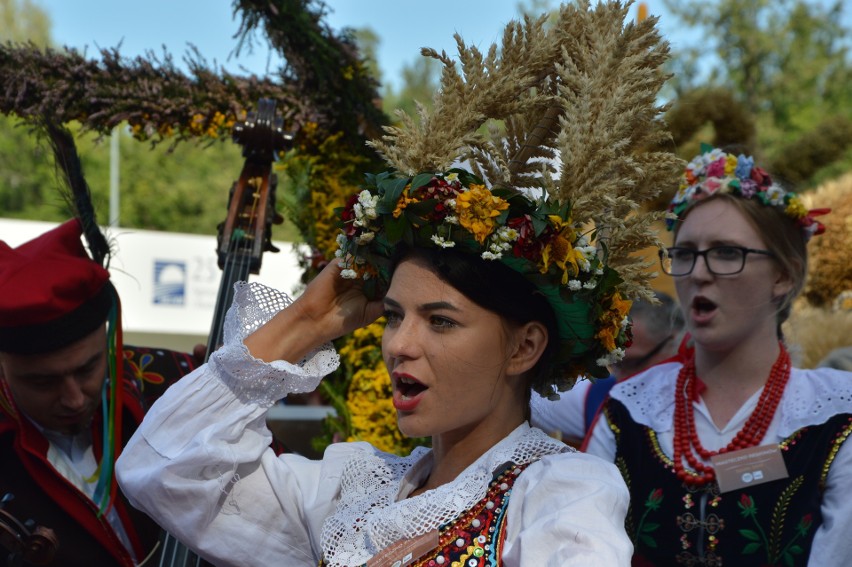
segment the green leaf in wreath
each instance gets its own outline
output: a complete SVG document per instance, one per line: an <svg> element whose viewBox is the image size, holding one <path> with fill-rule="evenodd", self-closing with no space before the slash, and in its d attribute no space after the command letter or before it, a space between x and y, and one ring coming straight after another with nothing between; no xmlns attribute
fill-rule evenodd
<svg viewBox="0 0 852 567"><path fill-rule="evenodd" d="M396 244L402 239L407 223L405 218L401 216L398 218L388 217L385 222L386 238L390 244Z"/></svg>
<svg viewBox="0 0 852 567"><path fill-rule="evenodd" d="M642 532L652 532L659 528L660 524L658 523L651 522L644 524L641 529Z"/></svg>
<svg viewBox="0 0 852 567"><path fill-rule="evenodd" d="M385 189L384 200L395 204L408 183L408 178L397 178L385 181L382 185Z"/></svg>
<svg viewBox="0 0 852 567"><path fill-rule="evenodd" d="M534 215L531 214L530 217L535 233L536 237L540 236L543 231L549 226L549 224L545 216L536 214Z"/></svg>
<svg viewBox="0 0 852 567"><path fill-rule="evenodd" d="M431 181L435 174L429 173L420 173L413 178L411 182L411 187L410 191L414 192L413 191L427 184Z"/></svg>
<svg viewBox="0 0 852 567"><path fill-rule="evenodd" d="M755 531L746 529L742 529L738 531L742 536L751 541L760 541L759 535Z"/></svg>
<svg viewBox="0 0 852 567"><path fill-rule="evenodd" d="M438 203L438 199L428 199L426 200L409 204L404 211L414 223L415 219L416 219L418 223L426 223L425 217L434 211Z"/></svg>

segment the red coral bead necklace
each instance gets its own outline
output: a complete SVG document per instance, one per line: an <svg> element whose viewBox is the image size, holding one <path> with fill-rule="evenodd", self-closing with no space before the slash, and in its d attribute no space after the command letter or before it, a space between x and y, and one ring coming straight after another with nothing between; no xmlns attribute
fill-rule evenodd
<svg viewBox="0 0 852 567"><path fill-rule="evenodd" d="M698 399L698 380L695 373L695 363L694 356L687 360L679 372L676 384L673 450L674 469L678 479L688 485L699 486L715 480L715 473L712 466L706 465L695 456L696 452L703 460L709 460L712 456L750 447L757 446L763 439L773 418L791 373L791 361L787 351L781 343L780 353L772 367L756 406L743 427L727 446L717 451L708 451L702 445L696 432L693 402ZM685 470L684 457L689 465L695 472Z"/></svg>

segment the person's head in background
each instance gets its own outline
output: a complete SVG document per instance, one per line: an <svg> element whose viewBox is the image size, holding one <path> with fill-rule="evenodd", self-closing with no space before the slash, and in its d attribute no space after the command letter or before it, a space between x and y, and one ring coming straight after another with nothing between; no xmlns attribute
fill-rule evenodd
<svg viewBox="0 0 852 567"><path fill-rule="evenodd" d="M64 434L75 434L85 429L100 405L103 388L108 373L107 356L108 350L107 321L115 305L116 297L107 270L89 257L81 241L81 225L75 218L16 248L0 241L0 397L41 427Z"/></svg>
<svg viewBox="0 0 852 567"><path fill-rule="evenodd" d="M632 343L626 350L622 361L611 366L611 373L619 381L644 370L675 355L682 337L684 326L684 319L679 305L671 296L663 292L656 292L657 304L641 300L634 301L629 314L632 322Z"/></svg>
<svg viewBox="0 0 852 567"><path fill-rule="evenodd" d="M829 352L817 365L819 367L832 368L849 372L852 372L852 346L845 346L843 347L839 347Z"/></svg>

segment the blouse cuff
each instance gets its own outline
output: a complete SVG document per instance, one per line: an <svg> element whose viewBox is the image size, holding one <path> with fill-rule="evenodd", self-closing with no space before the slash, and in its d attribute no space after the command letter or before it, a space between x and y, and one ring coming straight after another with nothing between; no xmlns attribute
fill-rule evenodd
<svg viewBox="0 0 852 567"><path fill-rule="evenodd" d="M227 385L242 402L269 405L291 393L302 393L314 391L324 376L334 371L339 366L339 358L331 343L327 343L314 350L296 364L281 360L268 363L252 356L242 341L292 303L292 299L282 292L257 283L237 282L234 287L235 291L233 302L226 315L223 331L224 345L210 356L210 367L223 383Z"/></svg>

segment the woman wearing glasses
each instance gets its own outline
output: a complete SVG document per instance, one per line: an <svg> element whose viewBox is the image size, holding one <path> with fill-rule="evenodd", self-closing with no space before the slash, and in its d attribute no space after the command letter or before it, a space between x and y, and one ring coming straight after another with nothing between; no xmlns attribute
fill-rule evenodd
<svg viewBox="0 0 852 567"><path fill-rule="evenodd" d="M812 217L824 211L806 211L796 195L781 188L748 157L705 147L703 153L690 162L669 211L670 228L675 232L675 245L661 254L664 271L673 276L691 340L683 362L664 363L615 386L586 443L586 450L617 463L631 491L631 507L625 524L634 544L634 565L852 565L852 540L843 532L852 513L852 501L842 493L852 485L852 447L844 443L852 428L852 374L830 369L806 370L793 368L780 329L790 312L791 303L803 286L807 271L806 241L824 228Z"/></svg>

